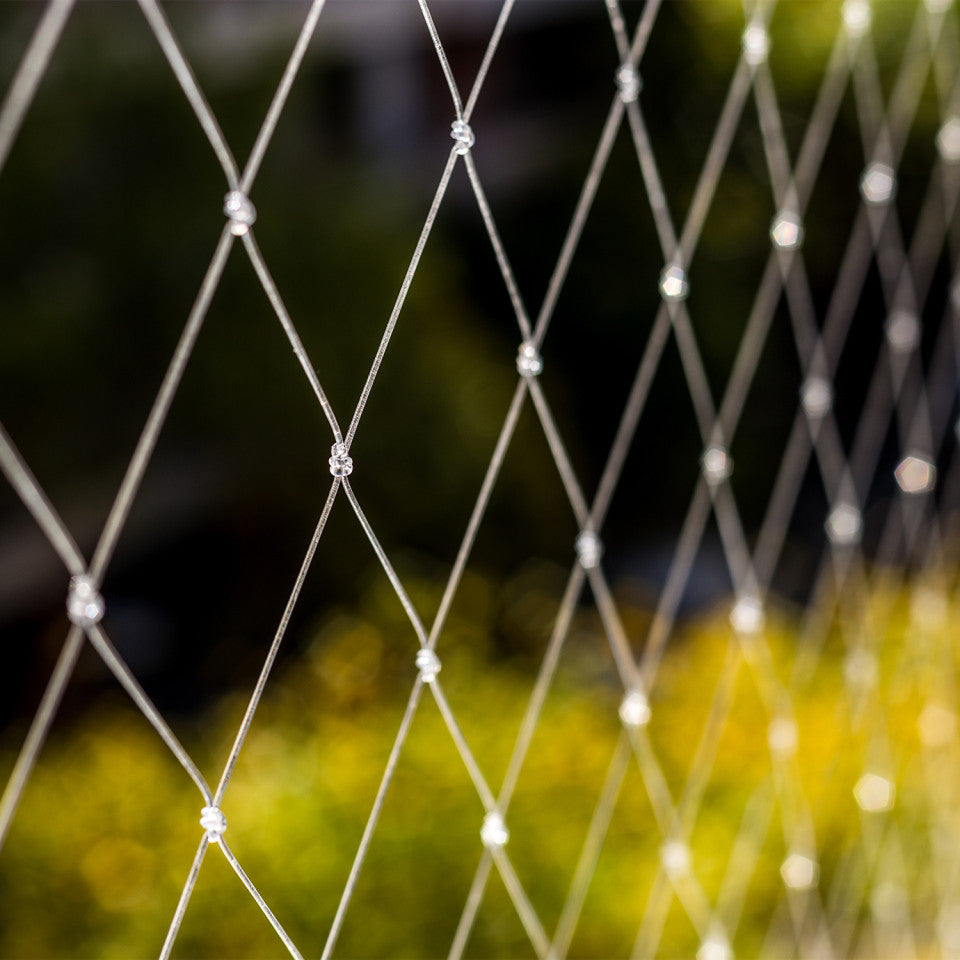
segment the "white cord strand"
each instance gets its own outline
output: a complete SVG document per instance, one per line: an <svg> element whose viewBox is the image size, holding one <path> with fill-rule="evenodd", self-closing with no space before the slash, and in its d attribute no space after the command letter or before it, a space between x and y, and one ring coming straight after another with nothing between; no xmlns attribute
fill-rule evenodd
<svg viewBox="0 0 960 960"><path fill-rule="evenodd" d="M73 578L68 603L71 626L0 801L1 849L86 639L202 794L202 835L159 955L170 958L211 842L216 844L291 956L303 960L297 947L222 836L227 823L219 808L253 724L341 487L414 633L418 669L324 945L321 960L334 954L426 684L487 819L477 843L479 862L449 948L452 960L464 955L494 865L538 958L563 960L571 949L633 756L661 843L674 845L675 861L657 866L632 951L637 958L659 952L676 900L708 957L728 957L766 844L771 823L780 822L784 850L817 851L817 821L796 764L775 750L742 815L717 896L708 896L687 846L697 827L744 666L766 723L793 723L794 705L817 673L831 629L846 655L890 656L898 673L910 674L912 656L930 656L948 702L957 698L950 645L938 653L911 611L912 645L884 652L895 604L858 541L890 435L912 470L875 526L877 545L868 557L885 571L906 560L948 582L948 506L960 502L960 463L951 434L960 359L960 295L947 302L936 337L919 336L932 311L944 245L953 286L960 290L960 235L955 222L960 190L960 146L938 140L940 154L916 217L902 217L893 193L931 74L943 138L960 119L959 33L954 13L935 0L920 3L886 95L867 0L847 0L793 166L768 56L774 3L743 1L744 40L683 221L674 221L644 110L639 69L663 5L647 0L630 38L619 0L605 0L619 87L609 105L538 313L531 323L482 175L470 124L516 4L504 0L465 104L427 1L417 0L426 32L448 87L454 115L451 147L345 434L297 329L252 230L257 214L249 197L324 12L324 0L311 1L242 173L158 0L139 0L140 8L227 181L226 221L89 563L7 431L0 425L0 469ZM323 506L214 791L98 622L110 605L99 594L237 237L316 401L335 442ZM396 546L382 542L353 487L350 451L460 156L522 340L517 381L429 631L389 556ZM528 393L579 533L566 582L499 790L495 793L439 680L438 648L507 458ZM659 247L653 260L665 269L661 304L641 318L646 339L595 493L584 489L563 440L563 426L540 383L541 349L577 254L625 116ZM507 818L585 594L592 603L625 695L620 711L623 727L593 811L552 941L506 847ZM637 629L621 604L600 537L633 447L648 400L672 333L704 454L650 624ZM707 301L687 298L690 265L701 242L752 94L777 221L731 369L714 397L701 330L711 319ZM916 863L900 822L867 812L859 839L839 854L829 882L790 885L786 858L766 944L775 953L783 934L800 955L863 955L892 926L884 917L858 918L884 876L901 876ZM661 755L655 700L656 682L712 517L735 596L728 633L687 769L674 773ZM780 309L787 315L804 386L755 544L746 535L729 455ZM866 165L858 206L822 319L802 250L803 225L849 88ZM765 608L809 471L815 470L828 500L825 551L803 619L798 651L784 680L764 628ZM831 407L854 316L875 271L887 327L851 443ZM0 173L9 156L72 9L71 0L50 0L0 107ZM890 771L892 790L907 767L878 688L858 692L847 677L836 717L854 737L857 761ZM945 943L916 903L907 902L896 924L896 948L910 955ZM938 853L934 895L941 919L960 907L960 844ZM929 793L929 819L949 825L957 811ZM833 803L851 802L847 784L829 782ZM938 458L952 461L934 486Z"/></svg>

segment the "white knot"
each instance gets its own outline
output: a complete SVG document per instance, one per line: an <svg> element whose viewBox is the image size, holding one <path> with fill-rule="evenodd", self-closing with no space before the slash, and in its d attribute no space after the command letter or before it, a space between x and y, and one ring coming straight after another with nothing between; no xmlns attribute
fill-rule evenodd
<svg viewBox="0 0 960 960"><path fill-rule="evenodd" d="M661 295L665 300L677 301L686 299L689 291L689 284L687 280L685 271L679 265L671 265L664 268L661 274L659 284Z"/></svg>
<svg viewBox="0 0 960 960"><path fill-rule="evenodd" d="M623 725L629 728L638 728L647 724L651 716L651 711L648 699L644 692L638 688L632 688L624 697L619 708L619 716Z"/></svg>
<svg viewBox="0 0 960 960"><path fill-rule="evenodd" d="M794 720L785 716L780 716L773 719L768 726L768 744L772 753L781 757L788 757L795 753L798 741L798 733L797 726Z"/></svg>
<svg viewBox="0 0 960 960"><path fill-rule="evenodd" d="M84 628L92 627L102 619L105 611L105 605L102 595L94 588L92 580L87 575L79 575L71 578L70 586L66 603L68 618L77 626Z"/></svg>
<svg viewBox="0 0 960 960"><path fill-rule="evenodd" d="M822 419L831 410L833 401L833 392L829 381L822 377L812 376L805 381L801 389L801 403L804 411L808 418L814 421Z"/></svg>
<svg viewBox="0 0 960 960"><path fill-rule="evenodd" d="M802 243L804 233L802 223L798 214L790 210L784 210L777 217L771 226L770 233L771 238L775 245L782 249L797 249Z"/></svg>
<svg viewBox="0 0 960 960"><path fill-rule="evenodd" d="M919 320L915 314L906 310L896 310L890 315L885 324L884 332L891 350L898 354L906 354L917 348L921 338L921 326Z"/></svg>
<svg viewBox="0 0 960 960"><path fill-rule="evenodd" d="M535 345L529 341L525 341L519 346L516 362L516 366L519 374L526 378L537 376L542 372L543 366L542 358Z"/></svg>
<svg viewBox="0 0 960 960"><path fill-rule="evenodd" d="M733 471L733 462L725 446L718 444L712 444L706 448L701 458L701 467L708 484L715 485L729 478Z"/></svg>
<svg viewBox="0 0 960 960"><path fill-rule="evenodd" d="M939 131L936 140L937 149L945 162L950 163L957 163L960 159L960 118L953 116L946 121Z"/></svg>
<svg viewBox="0 0 960 960"><path fill-rule="evenodd" d="M842 14L844 25L849 36L855 38L863 37L870 28L872 20L872 13L869 0L846 0L842 9Z"/></svg>
<svg viewBox="0 0 960 960"><path fill-rule="evenodd" d="M879 668L876 658L873 653L861 647L854 650L845 657L843 671L846 682L852 687L869 688L877 684Z"/></svg>
<svg viewBox="0 0 960 960"><path fill-rule="evenodd" d="M896 175L892 167L882 162L873 162L865 171L861 179L860 186L861 192L865 200L872 205L881 205L889 203L896 194Z"/></svg>
<svg viewBox="0 0 960 960"><path fill-rule="evenodd" d="M236 236L241 236L247 233L249 229L255 222L257 218L256 209L246 194L238 190L234 190L227 193L224 199L223 213L231 220L231 232Z"/></svg>
<svg viewBox="0 0 960 960"><path fill-rule="evenodd" d="M481 830L481 838L483 845L489 849L502 847L509 841L509 832L500 813L495 811L485 815Z"/></svg>
<svg viewBox="0 0 960 960"><path fill-rule="evenodd" d="M928 747L945 747L950 745L956 735L957 727L957 717L952 711L936 703L930 702L925 705L917 719L917 727L922 743Z"/></svg>
<svg viewBox="0 0 960 960"><path fill-rule="evenodd" d="M786 858L781 865L780 872L785 885L790 888L800 890L810 889L817 885L819 874L819 866L815 858L806 853L792 852Z"/></svg>
<svg viewBox="0 0 960 960"><path fill-rule="evenodd" d="M696 960L733 960L733 953L726 935L722 929L714 927L708 936L702 942L696 954Z"/></svg>
<svg viewBox="0 0 960 960"><path fill-rule="evenodd" d="M673 839L663 844L660 850L660 858L664 869L670 879L675 880L687 873L690 866L690 852L686 844L679 840Z"/></svg>
<svg viewBox="0 0 960 960"><path fill-rule="evenodd" d="M451 138L457 143L456 152L460 155L466 155L475 143L475 136L469 124L462 120L456 120L451 125Z"/></svg>
<svg viewBox="0 0 960 960"><path fill-rule="evenodd" d="M221 810L215 806L206 806L201 809L200 825L206 832L206 837L209 842L219 842L220 837L225 831L227 827L227 822L225 817Z"/></svg>
<svg viewBox="0 0 960 960"><path fill-rule="evenodd" d="M625 103L636 101L642 88L642 82L636 69L631 63L624 63L617 71L615 77L621 100Z"/></svg>
<svg viewBox="0 0 960 960"><path fill-rule="evenodd" d="M866 812L885 812L893 808L895 801L896 790L894 785L889 779L873 773L866 773L858 781L854 788L854 797L859 807Z"/></svg>
<svg viewBox="0 0 960 960"><path fill-rule="evenodd" d="M857 542L860 538L862 526L862 517L858 508L849 502L841 501L833 509L828 516L826 522L826 531L829 538L835 545L848 545Z"/></svg>
<svg viewBox="0 0 960 960"><path fill-rule="evenodd" d="M331 456L328 461L331 475L337 478L343 478L349 476L353 471L353 460L348 454L347 446L343 443L335 443L331 448Z"/></svg>
<svg viewBox="0 0 960 960"><path fill-rule="evenodd" d="M441 662L434 650L424 647L419 650L416 656L416 665L419 672L424 683L430 684L434 682L438 674L442 668Z"/></svg>
<svg viewBox="0 0 960 960"><path fill-rule="evenodd" d="M926 493L933 489L936 481L936 466L926 455L915 453L907 456L899 463L894 472L895 479L902 492L909 494Z"/></svg>
<svg viewBox="0 0 960 960"><path fill-rule="evenodd" d="M581 566L586 570L594 569L598 566L603 554L603 545L598 535L593 530L584 530L577 538L575 542L575 549Z"/></svg>
<svg viewBox="0 0 960 960"><path fill-rule="evenodd" d="M746 62L751 66L757 66L766 61L769 53L770 43L768 32L763 24L759 22L753 22L746 29L742 37L742 46Z"/></svg>
<svg viewBox="0 0 960 960"><path fill-rule="evenodd" d="M740 596L732 607L729 616L730 622L734 630L740 635L752 635L762 631L765 621L764 609L760 599L752 594L745 594Z"/></svg>

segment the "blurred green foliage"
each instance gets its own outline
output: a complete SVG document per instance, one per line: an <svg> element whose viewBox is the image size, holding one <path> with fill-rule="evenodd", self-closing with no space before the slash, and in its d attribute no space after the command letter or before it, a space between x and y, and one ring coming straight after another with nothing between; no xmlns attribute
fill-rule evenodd
<svg viewBox="0 0 960 960"><path fill-rule="evenodd" d="M223 804L231 848L307 957L320 953L414 677L415 639L385 582L369 583L360 609L335 612L320 624L304 659L287 664L269 686ZM202 799L140 715L119 699L97 706L54 737L35 772L4 852L4 893L0 900L0 955L22 957L132 957L157 952L201 834L197 821ZM869 756L871 731L881 709L899 780L895 818L906 850L905 881L920 929L936 907L926 863L936 765L953 758L954 744L921 750L915 722L922 706L942 693L943 666L957 658L951 610L930 605L930 588L922 583L911 588L880 587L865 618L879 617L880 678L875 693L859 705L841 683L844 641L836 618L819 652L819 663L795 702L800 745L795 764L817 827L823 892L830 891L841 862L877 822L858 812L851 792ZM439 957L448 947L481 852L478 831L484 813L429 692L425 691L357 887L336 954L345 957ZM617 708L621 694L595 613L583 608L576 617L507 818L512 834L507 850L548 932L554 928L619 734ZM720 889L746 808L773 791L765 731L768 719L752 664L764 657L757 640L738 645L720 613L687 625L670 645L655 682L649 738L675 802L679 799L721 675L732 677L731 706L690 839L693 866L711 899ZM482 770L496 791L503 774L533 682L526 663L494 654L491 584L469 575L440 647L443 687ZM631 762L575 938L571 956L598 957L629 953L654 879L662 837L637 766ZM273 957L283 948L215 847L209 848L174 956ZM757 955L783 896L778 870L786 851L774 807L736 939L738 955ZM468 957L527 956L532 951L495 873L468 948ZM220 768L245 704L234 694L174 726L211 777ZM788 683L797 650L796 622L777 616L764 633L781 683ZM674 909L667 919L660 956L691 956L698 945L689 921ZM514 599L514 622L542 624L537 604L556 600L547 590ZM436 601L437 583L424 579L412 585L416 603ZM624 603L627 622L637 627L647 615ZM858 863L868 888L878 864ZM556 585L557 571L543 571L542 583Z"/></svg>
<svg viewBox="0 0 960 960"><path fill-rule="evenodd" d="M0 182L0 295L7 315L0 358L0 416L69 522L104 509L125 466L222 224L223 178L135 5L80 3ZM171 722L210 778L220 770L327 486L328 430L241 250L234 251L143 488L167 483L166 463L190 490L212 463L222 490L201 523L215 530L218 552L196 558L196 535L171 553L137 532L151 508L137 501L114 575L132 596L157 592L184 653L169 670L168 686L204 688ZM287 646L224 800L230 846L298 944L313 957L324 942L414 677L415 637L342 501L329 525ZM131 957L157 953L199 839L199 795L140 715L118 694L74 705L46 746L1 857L0 955L16 957ZM457 545L511 394L517 327L459 168L353 447L357 493L420 609L432 610ZM356 66L322 45L306 63L256 184L257 238L338 415L348 418L400 283L448 145L449 102L436 69L419 136L432 147L398 171L341 116L356 107ZM440 646L443 687L493 789L501 781L560 597L563 571L538 557L570 559L575 526L538 426L527 408ZM508 32L478 108L476 158L483 177L499 163L531 164L532 177L488 181L491 204L531 313L538 307L611 95L616 56L601 3L537 37ZM546 342L543 384L584 488L592 490L658 302L659 253L631 142L622 130ZM429 694L423 697L336 952L353 958L441 956L450 944L480 851L481 807ZM594 612L579 611L508 817L511 857L548 932L554 928L616 740L620 688ZM744 15L739 0L665 4L644 63L643 106L675 219L683 220L739 47ZM691 314L716 394L725 382L767 249L772 202L755 113L748 105L692 267ZM896 817L910 855L908 885L923 936L933 927L928 774L941 758L916 743L916 715L929 697L943 696L942 664L955 662L954 628L917 626L906 592L891 584L873 597L883 645L879 699L901 771ZM850 789L862 770L873 714L856 727L841 683L843 644L835 622L818 667L798 700L799 772L816 819L824 891L862 830ZM649 405L671 415L645 418L608 525L611 557L675 534L695 478L700 442L676 356L668 353ZM571 953L586 958L629 954L654 878L661 836L637 766L630 767ZM747 803L770 789L765 710L749 667L739 666L727 723L691 839L694 866L711 898L719 891ZM650 740L677 800L731 648L724 615L688 622L672 638L654 688ZM769 495L776 435L796 410L796 354L784 323L775 326L735 448L737 493L749 530ZM275 935L214 847L209 852L174 955L266 958L283 954ZM773 20L771 64L789 144L796 153L840 17L837 2L780 2ZM817 298L830 292L862 163L854 106L847 96L811 206L804 259ZM229 141L243 158L278 79L290 37L240 69L219 69L211 50L188 50ZM782 901L778 870L785 851L774 814L734 944L741 955L756 955ZM474 958L532 954L503 886L494 876L467 952ZM882 81L889 90L914 4L877 2L874 29ZM897 202L907 224L931 162L936 98L924 97L917 125L919 178L903 177ZM787 683L800 641L795 613L767 623L776 672ZM644 637L651 615L633 601L653 587L622 580L619 603L630 637ZM662 954L691 957L698 943L688 921L675 909L665 924ZM4 4L4 38L29 35L40 5ZM24 726L13 723L0 742L0 771L10 770ZM167 4L174 25L188 39L195 5ZM534 129L536 142L508 136L484 140L498 126ZM529 99L543 109L510 112ZM632 25L641 5L624 4Z"/></svg>

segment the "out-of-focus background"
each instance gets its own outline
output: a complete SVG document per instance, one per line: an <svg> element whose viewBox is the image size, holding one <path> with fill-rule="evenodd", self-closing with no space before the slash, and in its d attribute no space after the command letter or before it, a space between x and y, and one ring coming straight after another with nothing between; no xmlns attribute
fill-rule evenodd
<svg viewBox="0 0 960 960"><path fill-rule="evenodd" d="M0 420L89 557L223 226L224 177L137 4L78 3L0 179ZM216 780L329 488L329 429L241 247L236 244L104 584L110 639L209 777ZM329 0L254 187L256 238L341 424L353 411L450 148L451 99L417 4L404 0ZM225 802L232 846L304 953L319 955L415 673L416 638L345 498L338 499L284 641L279 662ZM139 956L159 950L197 842L195 790L92 650L84 651L0 859L0 950L6 957ZM356 495L419 610L431 620L516 384L517 324L462 163L454 175L352 448ZM529 313L538 310L609 108L619 59L604 4L585 0L519 0L473 115L474 158ZM439 646L448 695L489 781L499 785L571 566L577 526L532 406L526 406ZM583 489L594 491L658 307L662 258L632 140L623 124L544 344L542 384ZM418 716L336 951L343 957L443 955L450 945L478 858L481 808L432 703ZM621 686L590 596L584 595L511 814L510 855L547 927L555 927L618 733ZM603 531L605 568L638 656L698 478L702 445L676 345L668 344ZM641 105L674 220L682 224L740 53L744 19L740 3L678 0L662 5L641 65ZM690 270L689 310L714 398L722 396L768 254L775 210L756 109L747 102ZM64 569L7 482L0 483L0 776L8 775L66 634ZM240 165L250 149L307 9L303 2L206 2L163 6ZM676 799L727 650L731 581L712 520L697 556L656 684L651 739ZM629 954L645 911L663 839L637 768L629 771L570 954L593 957ZM816 814L824 896L862 824L848 794L862 771L843 724L842 641L830 635L822 680L796 700L801 776ZM802 374L785 304L779 305L734 441L732 490L748 537L759 529L796 413ZM754 787L770 774L763 707L754 684L743 678L690 844L705 890L717 896ZM818 314L825 314L858 204L864 157L852 86L848 85L805 219L803 258ZM911 621L905 550L880 579L886 724L903 766L902 844L935 847L927 794L912 766L924 686L912 675L898 686ZM838 3L782 2L772 16L770 63L788 146L795 158L840 25ZM772 581L767 637L778 671L789 676L825 543L823 479L809 467ZM174 955L268 957L283 947L222 859L209 855ZM878 269L871 264L835 380L835 418L849 450L883 345L884 306ZM500 9L495 1L442 0L429 5L461 90L469 90ZM751 956L781 944L783 840L770 828L734 946ZM895 210L909 239L931 176L942 115L929 80L900 166ZM482 903L468 956L530 956L531 946L498 880ZM876 2L871 37L886 95L899 74L916 3ZM933 875L907 856L899 888L911 891L918 954L945 944ZM898 492L892 472L902 454L892 423L863 512L867 564ZM11 0L0 7L0 85L8 85L44 6ZM919 355L928 364L949 296L950 256L938 250ZM692 956L700 940L676 904L663 926L662 956ZM838 911L858 931L871 923L869 895ZM945 475L956 443L951 431L934 454ZM945 529L956 502L936 494ZM644 5L622 4L631 30ZM936 635L953 651L949 616Z"/></svg>

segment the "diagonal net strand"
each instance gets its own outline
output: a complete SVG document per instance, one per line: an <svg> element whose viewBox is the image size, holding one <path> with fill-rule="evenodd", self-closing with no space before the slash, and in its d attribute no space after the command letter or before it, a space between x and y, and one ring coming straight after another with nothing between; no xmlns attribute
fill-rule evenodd
<svg viewBox="0 0 960 960"><path fill-rule="evenodd" d="M422 650L432 650L461 576L519 412L523 392L519 386L506 421L447 585L442 603L429 638L409 598L348 484L346 489L354 511L420 640ZM324 951L328 957L333 949L388 788L399 753L410 727L419 698L421 670L395 742L343 894ZM347 444L355 429L407 291L411 282L451 174L456 157L465 154L480 197L482 192L468 153L464 154L456 145L452 151L421 236L356 411ZM436 680L432 676L428 682L455 745L488 812L494 812L495 801L477 765ZM539 923L505 857L501 857L500 864L507 874L512 895L531 937L542 946L546 942ZM471 95L471 103L475 102L495 48L501 36L512 4L505 3L491 39ZM454 97L458 116L462 117L456 87L427 7L423 3L422 10ZM506 277L507 265L504 258L501 262ZM487 219L493 235L492 218Z"/></svg>
<svg viewBox="0 0 960 960"><path fill-rule="evenodd" d="M769 275L769 274L768 273L768 275ZM742 357L742 354L741 355Z"/></svg>
<svg viewBox="0 0 960 960"><path fill-rule="evenodd" d="M734 535L737 531L738 524L734 524L732 528ZM729 517L733 516L728 509L727 514L728 518ZM701 214L702 216L706 214ZM735 516L732 518L735 519ZM741 568L742 570L742 563Z"/></svg>
<svg viewBox="0 0 960 960"><path fill-rule="evenodd" d="M228 217L89 564L7 433L0 427L0 468L93 607L103 581L237 237L333 435L330 488L214 792L98 623L102 611L70 629L0 804L0 844L5 836L86 638L204 796L203 836L183 887L160 954L170 957L210 843L216 844L291 956L301 953L222 837L227 822L219 810L341 488L417 639L416 675L323 949L324 960L333 954L426 684L483 810L482 851L450 948L450 958L464 954L494 866L538 958L568 956L633 756L662 844L631 955L650 956L662 947L669 911L676 900L700 943L699 960L728 958L775 814L783 835L782 887L765 949L776 955L784 928L801 956L841 956L868 951L892 930L905 953L919 952L921 923L908 903L897 926L876 915L859 919L870 885L904 873L913 859L896 819L879 820L862 804L861 840L844 852L831 885L819 894L816 823L795 762L796 699L807 689L835 622L847 660L880 657L889 607L872 609L882 573L870 568L859 532L891 429L912 473L933 466L951 428L960 343L957 297L948 302L930 363L922 357L917 326L935 280L935 261L946 242L952 278L957 276L956 208L960 183L955 160L936 163L910 244L891 194L930 71L934 75L942 123L957 115L956 26L940 0L918 6L889 97L885 99L866 0L848 0L793 167L767 57L774 2L744 3L743 42L684 219L674 223L640 97L639 67L662 9L659 0L646 0L631 39L619 0L604 0L617 55L616 89L533 325L473 154L470 121L515 5L503 2L465 105L427 0L417 3L453 104L453 142L345 435L251 228L257 214L248 197L324 10L323 0L312 2L242 172L158 3L140 0L140 8L225 175ZM516 385L429 630L353 488L350 450L460 157L522 339ZM579 533L569 575L498 793L491 787L439 682L437 648L529 396ZM573 264L624 118L661 251L661 295L592 500L579 480L547 391L540 384L542 345ZM586 587L623 690L619 735L552 938L506 849L506 819ZM703 449L699 472L639 658L603 557L602 531L672 334ZM700 309L687 308L688 277L752 94L777 218L769 253L718 405L707 377ZM650 699L711 519L715 521L734 596L722 667L711 677L706 716L678 790L668 777L657 740L649 734ZM802 392L758 537L751 547L730 478L732 446L783 299L800 363ZM745 667L757 692L770 740L769 769L746 803L718 893L710 896L690 848ZM821 325L801 249L803 222L849 84L866 164L855 219ZM804 616L803 639L789 679L782 682L764 628L765 607L811 464L827 493L827 543ZM846 445L831 400L854 314L875 267L887 326L852 442ZM875 558L883 563L905 556L946 573L944 529L929 488L910 490L897 474L897 500L883 515ZM46 9L0 111L1 170L70 12L71 4L53 0ZM837 718L861 741L866 778L882 768L895 785L901 763L876 685L864 690L847 676ZM960 894L960 844L937 877L940 911L952 909ZM948 823L952 808L931 803L932 814Z"/></svg>
<svg viewBox="0 0 960 960"><path fill-rule="evenodd" d="M207 274L199 297L178 343L176 350L109 515L89 568L90 586L95 592L131 508L134 496L141 480L197 336L229 249L229 232L225 230ZM64 652L45 690L41 708L35 716L15 766L15 774L7 784L2 805L3 818L0 822L0 836L6 835L32 768L35 763L71 674L83 633L71 628L64 646ZM38 487L32 499L36 500L43 496ZM0 461L0 468L7 472L9 464Z"/></svg>
<svg viewBox="0 0 960 960"><path fill-rule="evenodd" d="M716 155L715 151L712 155L711 161L708 165L708 175L713 175L716 162ZM725 124L721 124L721 133L725 136L727 132ZM722 135L715 140L715 144L718 143L722 143L723 139ZM611 643L614 644L615 650L618 645L611 638ZM568 490L572 487L568 480L567 483ZM709 184L709 179L705 177L705 181L700 182L708 182ZM619 645L622 650L622 640ZM713 188L708 188L708 193ZM616 19L614 22L616 26ZM542 416L541 419L545 419Z"/></svg>
<svg viewBox="0 0 960 960"><path fill-rule="evenodd" d="M823 415L823 411L819 411L818 413L818 417ZM811 425L811 429L813 429L813 422ZM797 435L795 430L795 436ZM784 465L785 467L786 465L786 461Z"/></svg>
<svg viewBox="0 0 960 960"><path fill-rule="evenodd" d="M197 299L109 515L90 566L90 588L96 591L120 534L197 337L209 303L218 284L233 238L240 234L227 223ZM2 831L5 835L76 660L83 634L75 628L69 636L4 795ZM231 188L236 185L236 174L232 158L215 121L157 5L146 2L141 7L221 162ZM213 795L193 762L98 627L87 626L87 633L95 648L195 782L209 804ZM244 181L248 188L265 150L323 5L315 2L262 129ZM45 498L27 471L19 465L12 446L5 444L4 471L17 477L15 484L33 510L44 508ZM230 853L228 858L289 949L293 945ZM199 868L199 862L188 879L164 949L170 950ZM265 665L265 672L254 695L255 706L290 613L288 609ZM60 532L50 509L41 509L48 535ZM25 62L24 76L36 67L37 46ZM63 533L52 537L56 546L65 542ZM325 410L332 416L321 390L319 395ZM235 752L229 761L225 780L236 759ZM306 566L316 546L316 539L308 552ZM238 737L237 751L243 738L243 729ZM50 38L49 28L39 36Z"/></svg>
<svg viewBox="0 0 960 960"><path fill-rule="evenodd" d="M889 527L889 522L888 525ZM888 519L889 519L889 518L888 517ZM908 932L909 932L909 931L908 930Z"/></svg>
<svg viewBox="0 0 960 960"><path fill-rule="evenodd" d="M700 193L701 197L709 195L715 187L715 179L717 175L718 151L723 149L724 140L731 135L729 113L721 123L719 135L715 137L714 144L716 149L712 150L707 165L706 171L701 183L707 185ZM548 433L552 450L570 497L571 502L578 514L582 514L582 508L578 509L578 496L579 490L568 473L568 465L559 453L562 449L557 442L553 433L550 428L550 418L541 412L540 419ZM611 634L611 644L615 651L615 657L618 649L622 651L623 645L621 631L614 630ZM461 942L463 938L460 934L464 926L463 917L456 941ZM622 24L622 20L613 19L614 25ZM606 603L605 608L609 614L610 610L610 605ZM468 900L468 904L474 901L473 895ZM697 213L701 214L701 210L697 207ZM613 637L620 637L619 642ZM618 659L622 662L622 654ZM609 615L607 620L611 622ZM714 179L713 185L710 180Z"/></svg>
<svg viewBox="0 0 960 960"><path fill-rule="evenodd" d="M20 63L0 109L0 173L5 166L12 148L57 44L64 26L73 8L73 0L52 0L46 6L40 22Z"/></svg>

